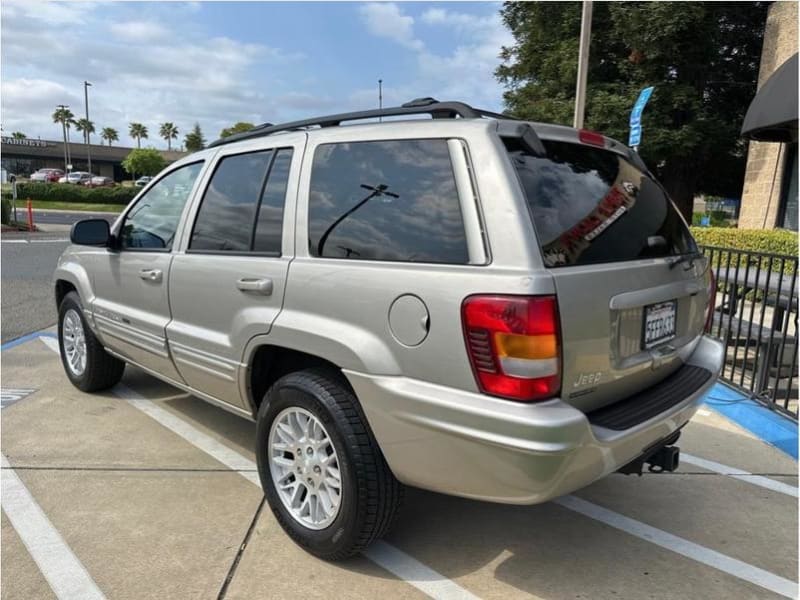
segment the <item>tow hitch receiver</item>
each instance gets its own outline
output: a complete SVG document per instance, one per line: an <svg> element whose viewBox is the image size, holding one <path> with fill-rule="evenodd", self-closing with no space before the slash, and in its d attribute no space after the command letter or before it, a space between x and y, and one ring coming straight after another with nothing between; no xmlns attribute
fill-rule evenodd
<svg viewBox="0 0 800 600"><path fill-rule="evenodd" d="M680 449L676 446L672 446L680 436L681 431L676 431L672 435L657 442L648 448L637 458L620 468L617 472L624 474L635 474L641 476L645 465L647 465L648 471L653 473L668 472L675 471L679 465L679 459Z"/></svg>

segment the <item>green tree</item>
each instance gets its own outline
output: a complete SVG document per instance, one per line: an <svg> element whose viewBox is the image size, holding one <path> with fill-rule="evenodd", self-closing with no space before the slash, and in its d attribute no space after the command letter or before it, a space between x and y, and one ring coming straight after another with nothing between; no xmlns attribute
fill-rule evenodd
<svg viewBox="0 0 800 600"><path fill-rule="evenodd" d="M689 220L695 192L737 197L741 193L747 147L738 134L747 108L755 93L766 14L766 2L716 2L694 3L667 2L615 2L594 3L585 126L627 142L629 113L641 88L656 86L642 118L643 138L640 153ZM580 2L508 3L500 11L516 42L500 51L503 63L495 73L507 89L504 96L508 113L527 119L572 125L581 9Z"/></svg>
<svg viewBox="0 0 800 600"><path fill-rule="evenodd" d="M100 137L107 141L109 146L111 146L112 141L118 141L119 137L117 130L113 128L109 127L104 127L101 131Z"/></svg>
<svg viewBox="0 0 800 600"><path fill-rule="evenodd" d="M136 175L154 176L166 167L166 161L159 151L153 148L133 149L122 162L123 168L135 178Z"/></svg>
<svg viewBox="0 0 800 600"><path fill-rule="evenodd" d="M132 122L129 126L129 134L132 138L136 139L137 144L137 148L141 148L141 139L148 139L148 132L147 127L140 123Z"/></svg>
<svg viewBox="0 0 800 600"><path fill-rule="evenodd" d="M26 139L27 135L25 133L18 131L16 131L12 133L11 137L14 139Z"/></svg>
<svg viewBox="0 0 800 600"><path fill-rule="evenodd" d="M225 128L220 132L219 137L224 138L228 137L231 135L248 131L254 128L254 124L247 122L238 122L231 127Z"/></svg>
<svg viewBox="0 0 800 600"><path fill-rule="evenodd" d="M160 125L159 135L168 142L168 150L171 150L171 140L177 139L179 132L177 126L170 122L166 122Z"/></svg>
<svg viewBox="0 0 800 600"><path fill-rule="evenodd" d="M76 120L75 124L76 130L83 133L83 138L85 143L88 143L90 139L90 135L95 132L95 127L93 122L83 118Z"/></svg>
<svg viewBox="0 0 800 600"><path fill-rule="evenodd" d="M203 136L199 123L196 122L191 132L187 134L184 139L184 143L185 147L188 152L195 152L204 148L206 141Z"/></svg>

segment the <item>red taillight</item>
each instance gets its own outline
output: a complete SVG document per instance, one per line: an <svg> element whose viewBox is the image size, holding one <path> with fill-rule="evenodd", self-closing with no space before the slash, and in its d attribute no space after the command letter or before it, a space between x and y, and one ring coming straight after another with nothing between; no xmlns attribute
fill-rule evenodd
<svg viewBox="0 0 800 600"><path fill-rule="evenodd" d="M716 287L716 281L712 270L709 263L709 276L708 297L707 312L704 330L707 334L711 332L713 320L713 314L715 309L716 295L717 288Z"/></svg>
<svg viewBox="0 0 800 600"><path fill-rule="evenodd" d="M557 394L560 388L560 351L557 302L554 296L490 296L478 295L466 298L462 306L462 319L468 354L481 391L488 394L521 401L535 401L551 398Z"/></svg>
<svg viewBox="0 0 800 600"><path fill-rule="evenodd" d="M599 133L590 130L580 129L579 132L579 140L583 143L603 147L605 146L605 140L603 135Z"/></svg>

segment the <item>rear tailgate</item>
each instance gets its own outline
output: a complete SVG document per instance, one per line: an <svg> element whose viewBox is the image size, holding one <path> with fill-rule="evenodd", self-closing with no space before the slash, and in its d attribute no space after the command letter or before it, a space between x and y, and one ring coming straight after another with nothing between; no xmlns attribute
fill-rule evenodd
<svg viewBox="0 0 800 600"><path fill-rule="evenodd" d="M708 296L707 266L705 258L691 258L698 251L685 223L661 187L622 152L579 142L577 130L552 139L542 136L546 154L540 157L516 146L507 147L525 193L545 264L555 281L560 317L562 348L562 397L569 403L587 412L620 400L658 383L680 367L702 333Z"/></svg>

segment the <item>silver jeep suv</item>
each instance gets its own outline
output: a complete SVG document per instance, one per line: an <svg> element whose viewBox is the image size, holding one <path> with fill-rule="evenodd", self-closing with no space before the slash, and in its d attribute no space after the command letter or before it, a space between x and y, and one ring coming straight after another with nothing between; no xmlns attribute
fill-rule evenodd
<svg viewBox="0 0 800 600"><path fill-rule="evenodd" d="M406 485L475 499L518 504L539 503L577 489L615 471L673 470L679 450L672 445L719 373L723 358L721 345L702 335L716 295L710 272L683 219L634 151L594 132L509 119L459 103L422 99L400 107L263 126L220 141L171 165L144 188L112 226L94 219L77 223L54 275L62 359L68 379L82 391L98 391L120 381L126 362L215 405L257 422L256 452L262 486L276 518L295 541L318 556L335 560L358 552L392 526Z"/></svg>

